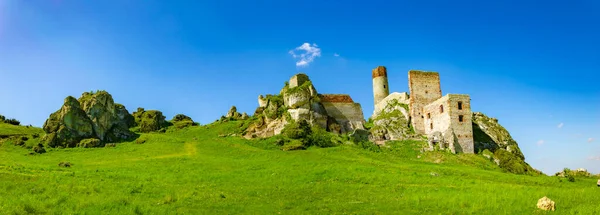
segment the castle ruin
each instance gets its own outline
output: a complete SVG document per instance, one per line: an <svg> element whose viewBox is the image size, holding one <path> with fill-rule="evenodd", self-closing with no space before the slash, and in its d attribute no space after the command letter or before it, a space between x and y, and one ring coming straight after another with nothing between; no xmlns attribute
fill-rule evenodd
<svg viewBox="0 0 600 215"><path fill-rule="evenodd" d="M442 96L439 73L413 70L408 72L408 77L409 93L389 93L389 87L387 75L387 68L380 66L372 70L374 102L374 116L378 113L392 100L396 100L400 103L408 105L409 109L408 115L410 123L416 134L426 135L430 137L430 141L437 142L441 147L448 146L453 152L474 153L473 129L472 128L471 117L470 96L463 94L449 94Z"/></svg>

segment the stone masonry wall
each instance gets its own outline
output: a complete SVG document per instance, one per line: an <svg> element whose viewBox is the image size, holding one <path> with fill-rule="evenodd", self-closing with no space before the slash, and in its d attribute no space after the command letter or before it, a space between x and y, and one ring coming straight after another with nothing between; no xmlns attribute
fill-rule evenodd
<svg viewBox="0 0 600 215"><path fill-rule="evenodd" d="M461 94L449 94L449 108L451 119L451 127L454 132L455 138L457 138L460 145L461 151L456 152L470 153L474 153L474 145L472 123L472 115L470 103L470 96ZM462 110L459 110L459 102L463 103L462 104ZM458 119L462 116L462 122Z"/></svg>
<svg viewBox="0 0 600 215"><path fill-rule="evenodd" d="M338 122L342 128L343 133L352 131L356 129L364 129L364 124L365 120L361 106L359 103L335 102L321 102L325 108L329 116L334 118Z"/></svg>
<svg viewBox="0 0 600 215"><path fill-rule="evenodd" d="M449 100L447 96L445 96L423 107L423 113L425 117L423 121L424 123L424 130L425 134L430 134L434 132L438 131L444 134L449 128L450 130L451 117L448 110ZM443 113L440 107L443 107Z"/></svg>
<svg viewBox="0 0 600 215"><path fill-rule="evenodd" d="M442 97L440 82L439 73L435 72L425 72L421 71L411 70L408 76L410 96L410 102L409 106L412 124L414 128L416 133L425 134L424 120L423 107L430 103L431 103Z"/></svg>
<svg viewBox="0 0 600 215"><path fill-rule="evenodd" d="M300 74L295 75L290 79L289 84L289 88L293 88L301 85L307 81L309 81L309 77L305 74L300 73Z"/></svg>
<svg viewBox="0 0 600 215"><path fill-rule="evenodd" d="M451 143L450 147L452 147L458 153L474 153L474 143L472 133L471 113L470 104L470 99L469 95L448 94L423 108L425 117L424 123L425 125L425 133L430 134L437 131L441 132L446 142ZM461 102L461 108L459 110L459 102ZM462 115L462 123L460 119Z"/></svg>
<svg viewBox="0 0 600 215"><path fill-rule="evenodd" d="M389 95L389 87L387 75L387 70L386 68L382 66L378 66L378 67L372 70L373 85L374 101L374 105L375 107L378 103Z"/></svg>
<svg viewBox="0 0 600 215"><path fill-rule="evenodd" d="M354 102L350 96L346 94L320 94L318 95L319 97L321 102L342 103L354 103Z"/></svg>

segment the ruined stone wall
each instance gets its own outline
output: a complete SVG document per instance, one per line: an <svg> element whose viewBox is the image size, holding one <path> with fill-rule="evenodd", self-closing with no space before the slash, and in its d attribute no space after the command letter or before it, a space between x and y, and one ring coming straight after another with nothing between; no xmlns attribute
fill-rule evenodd
<svg viewBox="0 0 600 215"><path fill-rule="evenodd" d="M425 134L423 106L424 107L442 97L439 74L436 72L425 72L421 71L411 70L408 75L409 86L410 96L410 100L409 106L412 124L414 128L416 133Z"/></svg>
<svg viewBox="0 0 600 215"><path fill-rule="evenodd" d="M378 66L378 67L372 70L373 85L374 101L374 105L375 107L378 103L389 95L389 87L386 68L383 66Z"/></svg>
<svg viewBox="0 0 600 215"><path fill-rule="evenodd" d="M289 88L293 88L299 86L300 86L304 83L308 81L309 81L309 77L305 74L299 73L301 74L297 74L292 77L289 82Z"/></svg>
<svg viewBox="0 0 600 215"><path fill-rule="evenodd" d="M451 119L451 129L453 130L455 137L460 145L460 151L457 150L457 152L470 153L474 153L474 145L472 123L472 115L470 103L470 96L461 94L449 94L449 110ZM459 102L463 103L462 104L462 109L459 109ZM458 119L462 116L462 122Z"/></svg>
<svg viewBox="0 0 600 215"><path fill-rule="evenodd" d="M449 100L448 96L445 96L423 107L424 123L424 134L431 134L438 131L445 134L450 127L451 119L448 109L449 104ZM441 110L443 107L443 113Z"/></svg>
<svg viewBox="0 0 600 215"><path fill-rule="evenodd" d="M339 123L342 128L343 133L352 131L356 129L364 129L364 125L365 121L362 109L360 103L336 102L321 102L325 108L328 116L332 117Z"/></svg>
<svg viewBox="0 0 600 215"><path fill-rule="evenodd" d="M470 99L469 95L449 94L441 98L424 107L423 110L425 118L424 122L425 128L425 134L431 134L438 131L442 133L445 141L455 145L449 145L458 153L474 153L474 146L472 125L471 120L472 115L470 105ZM461 108L459 108L459 102L461 102ZM460 119L462 116L462 122Z"/></svg>
<svg viewBox="0 0 600 215"><path fill-rule="evenodd" d="M320 94L318 95L319 97L321 102L344 103L354 103L354 102L350 96L346 94Z"/></svg>

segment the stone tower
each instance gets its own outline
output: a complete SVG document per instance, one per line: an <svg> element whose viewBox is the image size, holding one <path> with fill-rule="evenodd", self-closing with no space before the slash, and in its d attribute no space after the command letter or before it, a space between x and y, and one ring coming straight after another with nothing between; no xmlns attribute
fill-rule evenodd
<svg viewBox="0 0 600 215"><path fill-rule="evenodd" d="M410 70L408 76L410 96L409 103L409 108L412 125L416 133L421 134L425 134L424 116L423 109L425 106L433 102L442 97L442 93L441 91L439 73L435 72L427 72L414 70Z"/></svg>
<svg viewBox="0 0 600 215"><path fill-rule="evenodd" d="M378 66L378 67L372 70L373 87L374 99L374 105L375 107L378 103L389 95L389 88L386 67L382 66Z"/></svg>

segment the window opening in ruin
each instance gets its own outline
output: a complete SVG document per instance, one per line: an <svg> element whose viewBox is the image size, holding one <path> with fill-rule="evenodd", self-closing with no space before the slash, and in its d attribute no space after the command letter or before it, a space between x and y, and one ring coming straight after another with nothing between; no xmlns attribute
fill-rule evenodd
<svg viewBox="0 0 600 215"><path fill-rule="evenodd" d="M430 129L433 129L433 123L430 123Z"/></svg>
<svg viewBox="0 0 600 215"><path fill-rule="evenodd" d="M383 85L384 90L386 87L386 85Z"/></svg>
<svg viewBox="0 0 600 215"><path fill-rule="evenodd" d="M427 115L428 117L426 118L430 119L431 118L431 114L429 112Z"/></svg>
<svg viewBox="0 0 600 215"><path fill-rule="evenodd" d="M429 91L425 91L425 94L429 93L427 92Z"/></svg>
<svg viewBox="0 0 600 215"><path fill-rule="evenodd" d="M440 105L440 113L443 113L444 112L443 105Z"/></svg>
<svg viewBox="0 0 600 215"><path fill-rule="evenodd" d="M464 121L463 116L464 115L459 115L459 122L463 122Z"/></svg>
<svg viewBox="0 0 600 215"><path fill-rule="evenodd" d="M462 102L458 102L458 109L461 110L462 110Z"/></svg>

